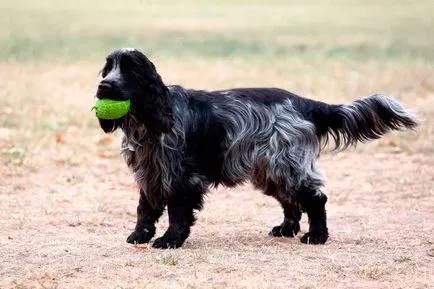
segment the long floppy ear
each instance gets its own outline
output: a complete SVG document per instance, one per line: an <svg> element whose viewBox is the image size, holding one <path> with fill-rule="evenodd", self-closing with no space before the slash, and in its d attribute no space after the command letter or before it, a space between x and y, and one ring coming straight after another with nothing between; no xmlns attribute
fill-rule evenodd
<svg viewBox="0 0 434 289"><path fill-rule="evenodd" d="M156 71L154 65L149 60L150 66L146 74L147 75L146 82L142 84L143 92L145 95L138 97L133 100L133 107L137 112L137 116L145 125L148 130L158 132L167 133L171 131L174 122L172 105L173 103L170 93L168 89L163 82L160 76Z"/></svg>

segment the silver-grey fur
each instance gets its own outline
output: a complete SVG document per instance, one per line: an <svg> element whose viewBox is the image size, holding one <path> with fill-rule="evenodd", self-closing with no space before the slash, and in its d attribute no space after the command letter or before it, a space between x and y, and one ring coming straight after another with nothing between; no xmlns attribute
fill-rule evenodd
<svg viewBox="0 0 434 289"><path fill-rule="evenodd" d="M269 179L277 183L284 179L287 192L307 180L315 180L322 184L322 175L315 167L314 163L319 153L320 144L315 132L315 127L312 123L305 120L294 108L290 100L270 106L263 106L251 101L242 101L231 97L230 92L225 92L225 96L228 96L227 100L219 106L214 107L215 113L220 117L226 119L228 126L225 142L227 146L222 170L225 177L236 183L249 179L259 188L265 189L265 180ZM263 171L265 175L257 176L252 172Z"/></svg>

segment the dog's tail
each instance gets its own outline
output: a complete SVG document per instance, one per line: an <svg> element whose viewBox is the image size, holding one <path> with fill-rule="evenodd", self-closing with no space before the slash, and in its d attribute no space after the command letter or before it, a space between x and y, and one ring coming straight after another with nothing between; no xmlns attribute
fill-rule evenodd
<svg viewBox="0 0 434 289"><path fill-rule="evenodd" d="M360 142L365 142L369 140L377 139L392 130L398 130L413 129L420 123L416 115L402 106L399 102L392 98L381 94L377 94L365 97L348 104L342 105L331 105L320 102L310 103L316 108L311 111L309 116L316 126L317 134L323 144L326 145L331 136L336 144L335 149L341 150Z"/></svg>

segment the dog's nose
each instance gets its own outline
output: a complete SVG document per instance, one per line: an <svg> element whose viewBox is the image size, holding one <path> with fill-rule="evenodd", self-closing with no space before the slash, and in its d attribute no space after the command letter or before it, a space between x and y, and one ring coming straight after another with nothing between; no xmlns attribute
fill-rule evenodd
<svg viewBox="0 0 434 289"><path fill-rule="evenodd" d="M107 81L103 81L99 84L98 89L101 92L107 92L112 90L113 86L113 84Z"/></svg>

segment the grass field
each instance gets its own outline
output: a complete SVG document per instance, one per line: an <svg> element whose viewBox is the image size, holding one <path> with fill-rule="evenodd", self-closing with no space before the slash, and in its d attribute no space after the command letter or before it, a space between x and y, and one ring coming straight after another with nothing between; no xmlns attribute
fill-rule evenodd
<svg viewBox="0 0 434 289"><path fill-rule="evenodd" d="M0 0L0 288L376 288L425 288L434 286L434 176L434 3L428 0L412 1L257 1L153 1L56 1L52 0L24 1ZM107 54L118 47L137 47L152 59L166 83L201 89L213 89L244 86L274 86L284 88L305 96L332 103L346 102L376 92L383 92L393 96L418 112L424 122L416 132L393 133L381 139L341 153L324 152L319 162L328 179L325 190L329 197L328 208L330 239L324 246L305 246L295 239L272 239L266 235L271 227L282 222L278 203L246 185L236 189L220 188L211 192L190 237L182 249L165 251L135 248L124 242L134 226L138 194L132 178L119 154L119 132L109 138L101 132L91 109L101 67ZM157 227L157 235L162 234L167 225L166 216ZM304 233L308 226L304 215L302 227Z"/></svg>

